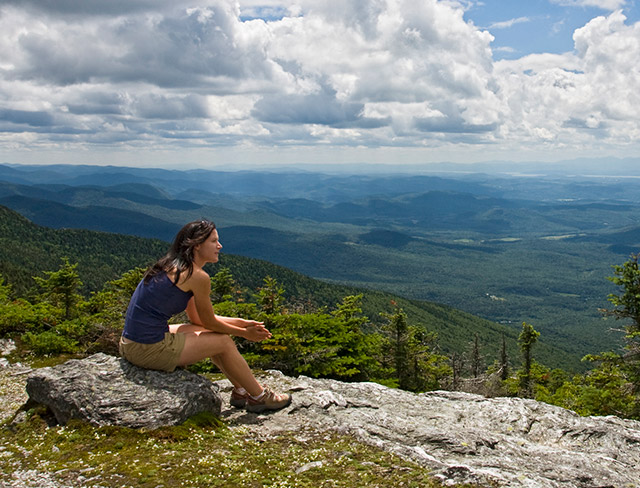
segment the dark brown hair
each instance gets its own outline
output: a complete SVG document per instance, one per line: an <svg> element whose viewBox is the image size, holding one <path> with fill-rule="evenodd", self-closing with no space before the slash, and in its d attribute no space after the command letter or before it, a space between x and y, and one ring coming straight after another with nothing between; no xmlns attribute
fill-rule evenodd
<svg viewBox="0 0 640 488"><path fill-rule="evenodd" d="M194 248L198 245L206 241L216 227L212 221L204 219L191 222L183 226L176 236L169 250L165 256L160 259L146 271L144 278L145 284L153 277L163 272L175 271L175 284L179 282L181 274L186 272L188 278L193 273L194 257Z"/></svg>

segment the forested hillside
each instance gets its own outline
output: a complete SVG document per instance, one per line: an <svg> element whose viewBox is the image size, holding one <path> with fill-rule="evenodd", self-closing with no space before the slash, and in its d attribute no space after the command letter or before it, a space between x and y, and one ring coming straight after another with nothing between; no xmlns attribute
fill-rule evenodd
<svg viewBox="0 0 640 488"><path fill-rule="evenodd" d="M43 271L57 270L65 256L78 264L78 270L84 283L83 290L85 294L101 289L105 282L116 278L124 272L136 266L146 266L166 250L166 244L160 241L116 234L77 229L56 230L36 225L10 209L0 206L0 273L13 288L17 296L25 296L33 286L33 276L42 275Z"/></svg>

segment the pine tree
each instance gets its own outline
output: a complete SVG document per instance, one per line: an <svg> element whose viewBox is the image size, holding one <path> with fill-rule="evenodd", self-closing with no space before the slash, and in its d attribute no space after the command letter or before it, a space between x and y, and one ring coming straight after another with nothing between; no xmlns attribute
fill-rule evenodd
<svg viewBox="0 0 640 488"><path fill-rule="evenodd" d="M502 334L502 343L500 357L500 377L502 381L506 381L509 376L509 367L507 350L506 345L506 339L504 334Z"/></svg>
<svg viewBox="0 0 640 488"><path fill-rule="evenodd" d="M236 285L231 272L228 268L225 267L220 269L211 279L211 293L214 303L220 303L224 301L231 300L235 291Z"/></svg>
<svg viewBox="0 0 640 488"><path fill-rule="evenodd" d="M627 373L634 394L640 394L640 271L638 261L640 254L634 254L622 265L613 266L615 276L607 278L622 288L622 292L618 294L610 294L608 300L616 307L612 309L605 309L601 311L605 314L627 322L624 327L625 334L626 352L622 357L623 368ZM640 399L636 399L638 414L640 416Z"/></svg>
<svg viewBox="0 0 640 488"><path fill-rule="evenodd" d="M531 374L533 357L532 359L532 347L537 341L540 335L540 333L534 329L532 325L523 322L522 327L522 331L519 336L518 341L522 354L523 362L523 367L520 378L520 383L521 395L528 398L532 397L533 393L533 388Z"/></svg>
<svg viewBox="0 0 640 488"><path fill-rule="evenodd" d="M48 278L34 277L35 281L42 290L42 297L55 303L59 303L63 306L65 320L69 320L74 315L73 308L82 298L77 292L83 284L76 269L78 264L70 264L68 258L64 257L63 263L58 271L49 271L45 272Z"/></svg>
<svg viewBox="0 0 640 488"><path fill-rule="evenodd" d="M92 314L94 319L104 325L120 328L122 325L128 304L137 286L144 276L145 268L137 267L124 273L121 277L114 280L108 281L100 291L93 293L88 303L88 307L87 311Z"/></svg>
<svg viewBox="0 0 640 488"><path fill-rule="evenodd" d="M478 378L481 372L484 368L482 364L482 358L480 354L479 345L479 337L476 332L474 335L474 340L472 344L471 365L471 371L473 378Z"/></svg>
<svg viewBox="0 0 640 488"><path fill-rule="evenodd" d="M264 286L259 289L258 294L258 302L261 308L262 312L268 315L274 315L279 313L283 310L284 296L283 298L284 290L274 278L267 276L264 280Z"/></svg>
<svg viewBox="0 0 640 488"><path fill-rule="evenodd" d="M387 318L388 322L385 327L390 336L393 351L395 371L398 382L398 386L402 389L408 389L410 380L410 363L408 355L409 347L409 330L406 313L393 301L395 309L393 314L382 314Z"/></svg>
<svg viewBox="0 0 640 488"><path fill-rule="evenodd" d="M459 353L455 352L451 355L450 362L452 373L452 383L451 387L455 392L460 388L462 376L462 372L464 367L464 359Z"/></svg>
<svg viewBox="0 0 640 488"><path fill-rule="evenodd" d="M5 281L1 274L0 276L0 304L3 304L9 301L9 299L12 290L11 285L5 283Z"/></svg>
<svg viewBox="0 0 640 488"><path fill-rule="evenodd" d="M416 392L431 391L442 387L442 381L446 378L450 378L452 374L452 370L448 363L449 359L445 356L436 352L437 333L426 331L423 327L417 326L409 326L408 352L407 352L411 367L409 373L410 380L408 385L408 389Z"/></svg>

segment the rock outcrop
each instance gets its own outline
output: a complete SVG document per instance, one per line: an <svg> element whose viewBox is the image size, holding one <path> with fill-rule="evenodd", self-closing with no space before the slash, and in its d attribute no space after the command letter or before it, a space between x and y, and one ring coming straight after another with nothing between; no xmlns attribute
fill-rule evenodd
<svg viewBox="0 0 640 488"><path fill-rule="evenodd" d="M487 487L536 488L640 488L640 422L611 417L581 417L571 411L531 400L515 398L487 398L472 394L441 391L417 394L389 388L373 383L351 383L303 377L292 378L275 371L268 372L259 380L275 389L293 392L293 403L287 408L273 413L255 414L228 407L231 384L226 380L214 382L181 370L169 374L139 369L120 359L98 354L81 361L75 360L56 367L37 370L29 376L27 390L32 400L49 405L61 423L73 417L82 418L96 424L112 424L151 428L161 425L175 424L200 411L217 412L232 429L238 427L261 439L279 435L284 431L296 432L304 439L306 429L343 433L426 466L445 483L469 483Z"/></svg>
<svg viewBox="0 0 640 488"><path fill-rule="evenodd" d="M221 409L221 400L217 386L207 379L181 369L171 373L141 369L122 359L100 353L81 360L71 360L61 365L34 370L28 377L26 388L31 401L48 406L60 424L65 424L72 418L84 420L96 425L114 425L151 429L166 425L178 425L193 415L202 412L211 412L219 416Z"/></svg>
<svg viewBox="0 0 640 488"><path fill-rule="evenodd" d="M434 475L446 482L465 482L488 486L559 488L640 488L640 422L611 417L581 417L571 411L532 400L513 398L486 398L478 395L442 391L414 394L371 383L344 383L336 381L301 377L293 379L271 371L262 381L280 390L293 392L293 404L285 410L260 416L233 409L224 409L222 415L231 424L241 424L264 436L307 428L336 431L352 435L359 440L379 447L434 469ZM225 380L220 385L225 401L231 386Z"/></svg>

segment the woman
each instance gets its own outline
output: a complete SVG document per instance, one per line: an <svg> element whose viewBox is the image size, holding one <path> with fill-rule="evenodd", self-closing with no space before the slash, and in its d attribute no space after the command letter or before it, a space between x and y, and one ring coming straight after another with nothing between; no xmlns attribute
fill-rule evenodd
<svg viewBox="0 0 640 488"><path fill-rule="evenodd" d="M144 368L172 371L177 367L195 363L209 356L233 384L234 388L231 394L231 405L254 412L279 409L290 405L291 396L276 393L258 383L245 360L238 351L231 335L242 337L255 342L270 338L271 334L261 322L215 315L210 299L211 282L208 274L203 268L206 263L217 263L221 247L218 234L213 221L201 220L186 224L178 233L168 253L147 270L133 295L127 310L124 329L120 344L120 354L130 362ZM169 325L167 320L174 315L186 310L190 323Z"/></svg>

